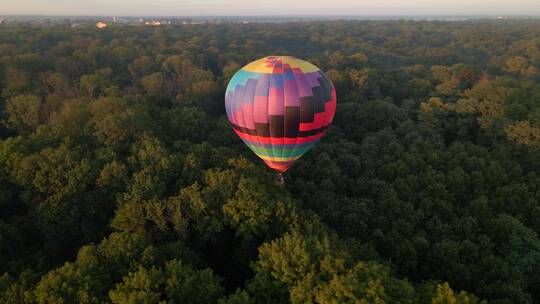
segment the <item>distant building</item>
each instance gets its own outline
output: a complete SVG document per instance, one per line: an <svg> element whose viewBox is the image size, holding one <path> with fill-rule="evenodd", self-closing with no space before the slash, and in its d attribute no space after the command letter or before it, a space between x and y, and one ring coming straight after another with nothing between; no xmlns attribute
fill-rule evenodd
<svg viewBox="0 0 540 304"><path fill-rule="evenodd" d="M5 23L5 19L4 18L0 18L0 25L3 25Z"/></svg>
<svg viewBox="0 0 540 304"><path fill-rule="evenodd" d="M129 20L121 17L114 16L113 18L112 16L112 23L115 24L125 24L129 23Z"/></svg>
<svg viewBox="0 0 540 304"><path fill-rule="evenodd" d="M145 21L144 24L146 25L150 25L157 26L161 25L161 22L160 21L156 21L152 20L153 21Z"/></svg>
<svg viewBox="0 0 540 304"><path fill-rule="evenodd" d="M158 26L163 25L169 25L173 23L169 20L152 20L150 21L144 21L144 25Z"/></svg>
<svg viewBox="0 0 540 304"><path fill-rule="evenodd" d="M107 27L107 23L103 22L104 21L100 21L96 23L96 27L99 29L102 29Z"/></svg>
<svg viewBox="0 0 540 304"><path fill-rule="evenodd" d="M184 25L192 25L205 24L205 22L201 21L187 20L189 21L182 21L181 23Z"/></svg>

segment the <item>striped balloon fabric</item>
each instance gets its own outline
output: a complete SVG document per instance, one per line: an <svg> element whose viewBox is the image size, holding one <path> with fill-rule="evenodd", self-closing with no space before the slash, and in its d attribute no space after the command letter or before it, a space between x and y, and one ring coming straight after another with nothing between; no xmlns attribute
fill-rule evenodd
<svg viewBox="0 0 540 304"><path fill-rule="evenodd" d="M225 104L227 115L235 131L250 149L255 153L271 168L280 172L285 172L292 164L312 147L326 132L334 117L336 106L336 94L333 84L319 68L305 61L290 56L269 56L246 65L233 76L228 85L226 93Z"/></svg>

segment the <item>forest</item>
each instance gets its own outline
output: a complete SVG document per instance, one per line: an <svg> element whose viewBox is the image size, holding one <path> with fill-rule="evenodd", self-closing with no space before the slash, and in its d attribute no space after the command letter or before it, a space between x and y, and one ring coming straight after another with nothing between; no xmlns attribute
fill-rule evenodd
<svg viewBox="0 0 540 304"><path fill-rule="evenodd" d="M38 26L23 23L4 25L0 30L0 303L217 303L221 304L310 303L360 303L483 304L540 303L540 20L478 20L464 21L348 21L175 25L155 27L123 26L70 28L62 25ZM250 151L235 134L225 115L224 96L227 83L238 69L252 61L270 55L292 55L318 65L332 81L337 93L336 116L325 137L284 175L285 185L275 184L275 173Z"/></svg>

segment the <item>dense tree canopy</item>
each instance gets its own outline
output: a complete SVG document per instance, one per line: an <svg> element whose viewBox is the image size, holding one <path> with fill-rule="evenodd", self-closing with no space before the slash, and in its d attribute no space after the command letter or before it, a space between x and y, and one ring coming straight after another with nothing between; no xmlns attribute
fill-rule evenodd
<svg viewBox="0 0 540 304"><path fill-rule="evenodd" d="M533 20L481 20L457 22L403 21L345 21L268 24L210 24L151 27L113 26L103 30L20 24L3 27L0 37L0 303L430 303L540 303L540 50L540 22ZM338 103L335 120L326 137L287 172L285 186L276 185L273 173L241 143L230 127L224 114L223 95L228 81L238 68L254 59L274 54L291 55L311 61L325 71L336 87Z"/></svg>

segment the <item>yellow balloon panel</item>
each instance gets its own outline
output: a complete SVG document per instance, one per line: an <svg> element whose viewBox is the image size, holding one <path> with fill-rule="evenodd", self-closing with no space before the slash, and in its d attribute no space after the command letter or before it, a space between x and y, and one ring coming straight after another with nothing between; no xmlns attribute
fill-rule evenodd
<svg viewBox="0 0 540 304"><path fill-rule="evenodd" d="M281 60L282 64L287 64L293 69L300 69L303 73L307 73L319 71L320 69L310 63L291 56L269 56L253 62L243 67L243 70L251 72L262 73L274 73L275 66L268 63L276 59Z"/></svg>

